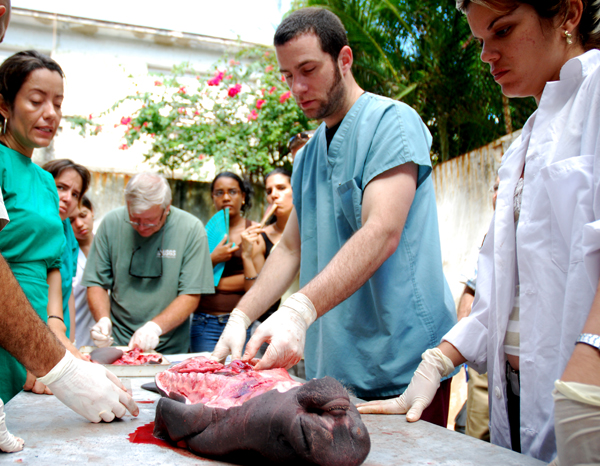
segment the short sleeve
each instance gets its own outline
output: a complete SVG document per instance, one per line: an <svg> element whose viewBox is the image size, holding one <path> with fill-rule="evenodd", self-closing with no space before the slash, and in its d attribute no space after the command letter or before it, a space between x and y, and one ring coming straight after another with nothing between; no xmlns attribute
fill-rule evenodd
<svg viewBox="0 0 600 466"><path fill-rule="evenodd" d="M86 287L97 286L107 289L111 289L113 285L113 275L109 244L108 244L106 219L100 226L98 232L95 236L88 256L87 262L82 281L82 286Z"/></svg>
<svg viewBox="0 0 600 466"><path fill-rule="evenodd" d="M395 102L387 107L380 118L373 137L370 142L369 155L365 164L362 180L362 186L366 187L369 182L378 175L398 166L411 162L416 163L419 167L417 182L417 189L430 174L432 170L430 158L431 135L418 114L410 107L404 104Z"/></svg>
<svg viewBox="0 0 600 466"><path fill-rule="evenodd" d="M209 251L207 235L202 223L198 220L190 230L186 244L184 256L181 266L178 284L178 295L189 294L210 294L214 293L214 286L213 269Z"/></svg>

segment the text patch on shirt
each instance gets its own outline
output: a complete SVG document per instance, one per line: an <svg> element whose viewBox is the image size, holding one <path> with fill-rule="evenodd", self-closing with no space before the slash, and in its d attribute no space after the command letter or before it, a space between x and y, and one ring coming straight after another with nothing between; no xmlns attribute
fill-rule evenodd
<svg viewBox="0 0 600 466"><path fill-rule="evenodd" d="M157 257L167 258L171 258L172 259L176 258L176 250L172 249L159 249L157 252Z"/></svg>

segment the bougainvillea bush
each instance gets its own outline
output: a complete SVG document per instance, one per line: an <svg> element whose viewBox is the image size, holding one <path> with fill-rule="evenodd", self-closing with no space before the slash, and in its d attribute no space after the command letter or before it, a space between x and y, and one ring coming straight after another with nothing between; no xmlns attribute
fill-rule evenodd
<svg viewBox="0 0 600 466"><path fill-rule="evenodd" d="M187 177L200 172L206 163L213 162L217 170L237 169L254 181L259 181L263 174L277 167L291 168L287 144L290 137L302 131L316 127L317 122L308 120L296 104L279 72L274 52L270 49L259 48L243 51L231 59L223 59L216 65L210 77L200 76L190 79L193 72L186 64L175 67L169 76L154 75L154 85L148 92L139 92L115 103L108 112L119 112L125 100L140 103L137 111L121 117L120 124L125 128L124 139L119 148L125 151L139 140L146 141L148 149L144 155L146 160L169 173L181 168ZM85 134L99 134L99 125L91 118L71 117L71 125L80 127Z"/></svg>

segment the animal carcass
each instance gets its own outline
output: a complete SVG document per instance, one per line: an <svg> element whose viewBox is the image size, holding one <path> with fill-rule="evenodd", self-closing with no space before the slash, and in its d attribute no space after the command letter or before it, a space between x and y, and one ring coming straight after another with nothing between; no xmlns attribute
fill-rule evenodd
<svg viewBox="0 0 600 466"><path fill-rule="evenodd" d="M232 458L243 463L257 461L257 455L273 463L359 466L364 461L370 450L369 434L346 391L339 382L332 378L314 379L303 385L292 380L284 369L256 371L249 365L237 360L226 366L204 358L194 358L156 375L156 385L165 397L157 404L154 435L159 438L185 446L199 455Z"/></svg>

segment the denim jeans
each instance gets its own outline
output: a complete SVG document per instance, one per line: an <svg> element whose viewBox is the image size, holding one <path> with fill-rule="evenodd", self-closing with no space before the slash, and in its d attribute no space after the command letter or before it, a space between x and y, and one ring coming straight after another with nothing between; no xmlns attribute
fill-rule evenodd
<svg viewBox="0 0 600 466"><path fill-rule="evenodd" d="M212 352L218 341L229 319L229 314L216 316L202 313L198 313L193 315L191 329L191 352ZM248 329L246 333L246 344L250 337L250 330Z"/></svg>

